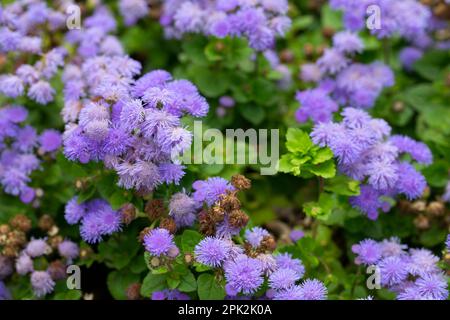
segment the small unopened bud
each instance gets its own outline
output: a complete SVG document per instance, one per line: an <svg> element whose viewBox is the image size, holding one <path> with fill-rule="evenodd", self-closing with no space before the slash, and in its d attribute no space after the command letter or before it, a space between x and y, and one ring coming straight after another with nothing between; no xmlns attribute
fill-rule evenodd
<svg viewBox="0 0 450 320"><path fill-rule="evenodd" d="M10 232L11 229L10 229L9 225L5 224L1 224L3 225L0 225L0 235L5 235Z"/></svg>
<svg viewBox="0 0 450 320"><path fill-rule="evenodd" d="M287 49L286 49L282 51L281 50L280 57L281 61L287 63L289 63L293 61L294 59L294 54L291 50Z"/></svg>
<svg viewBox="0 0 450 320"><path fill-rule="evenodd" d="M314 53L314 46L312 44L308 43L304 45L304 52L307 57L311 57Z"/></svg>
<svg viewBox="0 0 450 320"><path fill-rule="evenodd" d="M136 217L136 209L133 204L129 203L127 204L125 204L120 210L120 215L121 213L123 223L127 224L127 225L131 223Z"/></svg>
<svg viewBox="0 0 450 320"><path fill-rule="evenodd" d="M187 252L184 256L184 259L185 263L189 265L193 263L194 258L192 254L188 253Z"/></svg>
<svg viewBox="0 0 450 320"><path fill-rule="evenodd" d="M235 174L231 179L231 183L235 188L239 190L243 190L250 189L251 187L251 180L242 175L238 174Z"/></svg>
<svg viewBox="0 0 450 320"><path fill-rule="evenodd" d="M93 254L93 250L89 247L84 247L86 248L81 248L80 251L80 257L81 259L85 259L89 258Z"/></svg>
<svg viewBox="0 0 450 320"><path fill-rule="evenodd" d="M424 230L429 228L430 227L430 223L429 218L423 215L419 215L414 219L414 223L417 228L421 230Z"/></svg>
<svg viewBox="0 0 450 320"><path fill-rule="evenodd" d="M171 233L174 234L176 231L177 227L174 219L170 217L168 217L163 219L162 219L160 223L159 227L167 230Z"/></svg>
<svg viewBox="0 0 450 320"><path fill-rule="evenodd" d="M438 201L433 201L429 203L427 207L426 212L433 216L437 216L435 217L441 216L443 215L445 211L445 207L443 203Z"/></svg>
<svg viewBox="0 0 450 320"><path fill-rule="evenodd" d="M150 264L151 266L155 268L160 266L161 264L161 260L159 258L155 257L153 257L152 259L151 257Z"/></svg>
<svg viewBox="0 0 450 320"><path fill-rule="evenodd" d="M412 203L411 208L413 211L420 212L424 212L426 209L426 202L424 201L419 200Z"/></svg>
<svg viewBox="0 0 450 320"><path fill-rule="evenodd" d="M62 243L64 239L63 238L61 235L57 235L55 236L51 236L48 241L49 245L54 249L57 249L60 243Z"/></svg>
<svg viewBox="0 0 450 320"><path fill-rule="evenodd" d="M324 37L329 38L333 37L334 33L335 35L335 30L333 28L329 27L325 27L322 29L322 33Z"/></svg>
<svg viewBox="0 0 450 320"><path fill-rule="evenodd" d="M225 48L225 46L223 42L221 41L217 41L219 42L216 42L215 46L215 50L218 52L220 52L224 50Z"/></svg>
<svg viewBox="0 0 450 320"><path fill-rule="evenodd" d="M393 105L392 107L393 111L398 113L402 112L405 108L405 106L403 102L401 101L396 101Z"/></svg>
<svg viewBox="0 0 450 320"><path fill-rule="evenodd" d="M39 188L38 187L35 191L35 194L37 198L39 198L43 197L44 193L43 189Z"/></svg>
<svg viewBox="0 0 450 320"><path fill-rule="evenodd" d="M139 283L134 283L130 285L129 285L127 289L126 290L126 295L128 300L139 300L142 298L140 292L141 288L141 284Z"/></svg>
<svg viewBox="0 0 450 320"><path fill-rule="evenodd" d="M176 258L179 254L180 252L177 246L172 246L169 250L168 252L168 256L172 258Z"/></svg>
<svg viewBox="0 0 450 320"><path fill-rule="evenodd" d="M30 219L26 216L22 214L18 214L10 220L10 223L11 227L17 229L26 233L30 231L32 227L32 224Z"/></svg>
<svg viewBox="0 0 450 320"><path fill-rule="evenodd" d="M165 212L165 208L163 200L159 199L154 199L149 201L148 201L146 205L144 210L145 212L148 216L151 221L153 221L163 216Z"/></svg>
<svg viewBox="0 0 450 320"><path fill-rule="evenodd" d="M52 217L50 215L46 214L39 218L38 225L38 227L42 230L46 232L50 230L54 225L54 221Z"/></svg>

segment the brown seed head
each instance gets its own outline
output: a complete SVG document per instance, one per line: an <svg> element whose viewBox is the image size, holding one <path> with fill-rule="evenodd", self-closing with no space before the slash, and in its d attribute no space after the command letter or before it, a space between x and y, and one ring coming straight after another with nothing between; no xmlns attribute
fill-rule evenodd
<svg viewBox="0 0 450 320"><path fill-rule="evenodd" d="M127 225L131 223L136 217L136 209L134 205L130 203L126 204L125 204L119 211L122 217L122 221Z"/></svg>
<svg viewBox="0 0 450 320"><path fill-rule="evenodd" d="M54 220L50 215L46 214L39 218L38 225L38 227L42 230L47 232L48 231L52 229L54 225Z"/></svg>
<svg viewBox="0 0 450 320"><path fill-rule="evenodd" d="M154 199L147 202L144 210L145 212L148 216L151 221L153 221L163 216L165 212L165 208L163 200L159 199Z"/></svg>
<svg viewBox="0 0 450 320"><path fill-rule="evenodd" d="M15 216L10 220L10 226L15 229L17 229L26 233L30 231L32 227L32 225L31 221L27 216L22 214L19 214Z"/></svg>
<svg viewBox="0 0 450 320"><path fill-rule="evenodd" d="M126 295L128 300L139 300L142 298L140 292L141 288L141 284L139 283L134 283L130 285L129 285L127 289L126 290Z"/></svg>
<svg viewBox="0 0 450 320"><path fill-rule="evenodd" d="M167 230L171 233L174 234L176 231L177 227L174 219L170 217L166 217L161 220L159 227Z"/></svg>
<svg viewBox="0 0 450 320"><path fill-rule="evenodd" d="M242 175L238 174L235 175L231 177L231 184L238 190L246 190L251 188L251 180Z"/></svg>

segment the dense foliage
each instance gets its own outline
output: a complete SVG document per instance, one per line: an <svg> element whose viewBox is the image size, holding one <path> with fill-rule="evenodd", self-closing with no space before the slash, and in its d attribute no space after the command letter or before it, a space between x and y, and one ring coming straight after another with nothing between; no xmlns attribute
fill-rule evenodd
<svg viewBox="0 0 450 320"><path fill-rule="evenodd" d="M450 266L450 5L444 0L127 0L83 1L5 0L0 6L0 299L261 299L294 300L352 299L447 300ZM228 160L225 150L210 149L212 140L221 147L230 143L229 129L256 130L261 140L241 139L231 148L232 159L247 159L246 165ZM261 151L268 146L273 157L279 147L275 174L270 174L265 161L252 161L251 148ZM198 124L213 134L205 138L196 128ZM261 131L279 133L262 142Z"/></svg>

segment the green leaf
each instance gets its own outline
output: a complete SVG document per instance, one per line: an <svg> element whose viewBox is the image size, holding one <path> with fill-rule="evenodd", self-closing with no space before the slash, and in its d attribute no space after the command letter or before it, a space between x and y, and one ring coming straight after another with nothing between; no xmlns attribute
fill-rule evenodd
<svg viewBox="0 0 450 320"><path fill-rule="evenodd" d="M314 165L322 163L333 158L333 152L328 148L321 148L317 150L317 151L313 156L312 164L314 164Z"/></svg>
<svg viewBox="0 0 450 320"><path fill-rule="evenodd" d="M213 275L204 273L200 275L197 281L198 289L198 293L200 300L223 300L225 296L225 291L224 286L218 283Z"/></svg>
<svg viewBox="0 0 450 320"><path fill-rule="evenodd" d="M110 292L113 297L118 300L126 300L126 291L129 286L134 283L139 282L139 276L133 273L128 270L122 270L120 271L114 271L108 274L107 281L107 285Z"/></svg>
<svg viewBox="0 0 450 320"><path fill-rule="evenodd" d="M286 141L286 146L289 151L293 153L306 153L313 145L313 144L308 134L299 129L295 128L289 128L286 135L287 143Z"/></svg>
<svg viewBox="0 0 450 320"><path fill-rule="evenodd" d="M328 179L328 178L332 178L334 177L336 173L336 169L334 161L330 160L325 162L318 165L312 166L308 166L308 170L312 173L318 176Z"/></svg>
<svg viewBox="0 0 450 320"><path fill-rule="evenodd" d="M326 180L324 188L327 191L332 192L339 195L350 196L354 196L359 195L360 191L360 186L359 188L360 183L359 181L353 180L343 175L339 175L332 178Z"/></svg>
<svg viewBox="0 0 450 320"><path fill-rule="evenodd" d="M192 292L196 290L197 288L197 282L192 272L188 271L186 274L181 277L181 281L178 287L179 290L183 292Z"/></svg>
<svg viewBox="0 0 450 320"><path fill-rule="evenodd" d="M264 119L266 115L265 111L261 106L257 105L247 105L239 107L239 111L244 118L248 121L254 125L259 125Z"/></svg>
<svg viewBox="0 0 450 320"><path fill-rule="evenodd" d="M108 267L115 269L122 269L129 264L136 255L140 248L137 241L137 234L136 230L131 230L129 229L127 233L118 233L113 235L110 239L99 244L98 249L100 259L105 262Z"/></svg>
<svg viewBox="0 0 450 320"><path fill-rule="evenodd" d="M181 244L183 252L193 252L195 247L203 238L203 236L199 233L193 230L185 230L182 235L181 240Z"/></svg>
<svg viewBox="0 0 450 320"><path fill-rule="evenodd" d="M156 291L160 291L166 289L167 287L166 281L167 277L166 274L153 274L149 272L146 277L145 277L141 287L141 294L142 296L147 298L151 297L152 293Z"/></svg>

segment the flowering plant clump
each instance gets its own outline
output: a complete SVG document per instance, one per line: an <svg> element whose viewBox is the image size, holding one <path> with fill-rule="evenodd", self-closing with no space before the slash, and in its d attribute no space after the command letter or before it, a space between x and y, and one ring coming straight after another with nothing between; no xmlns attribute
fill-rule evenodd
<svg viewBox="0 0 450 320"><path fill-rule="evenodd" d="M90 300L94 299L143 300L264 300L269 304L274 300L448 300L450 265L450 58L450 5L448 1L392 0L162 0L57 1L35 0L5 0L0 5L0 300Z"/></svg>
<svg viewBox="0 0 450 320"><path fill-rule="evenodd" d="M10 300L11 294L8 288L2 282L15 275L24 278L28 278L28 282L26 286L26 294L30 296L40 298L53 293L57 282L61 282L67 278L66 267L79 257L80 253L80 249L78 244L72 241L65 239L58 233L58 229L51 217L45 215L41 217L38 224L40 231L46 233L46 237L42 238L28 238L28 234L32 231L33 227L31 220L27 217L23 215L17 215L6 224L1 225L1 234L0 247L2 250L0 254L0 278L2 290L2 297Z"/></svg>

